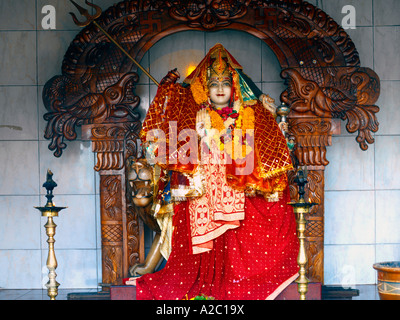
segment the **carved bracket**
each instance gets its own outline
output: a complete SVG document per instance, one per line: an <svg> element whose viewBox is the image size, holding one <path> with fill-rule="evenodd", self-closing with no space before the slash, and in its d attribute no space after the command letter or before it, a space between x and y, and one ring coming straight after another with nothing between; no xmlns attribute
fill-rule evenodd
<svg viewBox="0 0 400 320"><path fill-rule="evenodd" d="M296 156L299 161L299 165L304 166L304 165L312 167L322 167L326 166L330 163L326 158L326 147L332 145L332 134L340 134L340 123L337 119L327 118L305 117L296 117L290 116L288 120L289 122L289 135L296 137L296 145L294 151Z"/></svg>

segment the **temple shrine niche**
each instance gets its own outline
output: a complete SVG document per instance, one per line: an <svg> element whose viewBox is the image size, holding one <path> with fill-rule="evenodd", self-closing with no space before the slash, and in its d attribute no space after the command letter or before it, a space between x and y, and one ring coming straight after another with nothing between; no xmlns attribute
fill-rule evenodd
<svg viewBox="0 0 400 320"><path fill-rule="evenodd" d="M298 0L175 1L144 0L140 1L123 1L107 9L96 20L96 24L89 24L78 33L65 54L62 64L62 74L55 76L46 83L43 90L43 100L48 112L44 115L47 125L44 137L50 141L49 148L57 158L61 156L68 142L77 138L77 127L82 126L82 139L92 140L92 149L98 158L94 168L100 175L101 238L102 246L102 283L104 287L121 284L123 278L129 277L130 268L145 261L144 240L144 223L151 225L155 231L157 227L147 214L149 206L141 207L134 205L129 177L132 165L141 155L139 134L141 125L138 109L140 98L134 91L140 69L100 29L106 30L136 61L140 61L149 48L162 38L174 33L190 30L211 31L228 29L244 31L264 41L276 55L281 67L281 77L285 80L286 88L280 96L281 101L291 108L288 117L289 131L296 143L295 154L300 166L307 168L309 183L304 197L310 201L317 203L306 217L307 222L306 237L308 261L308 278L314 282L324 283L324 170L329 163L325 147L332 145L332 135L340 134L340 121L347 121L346 129L350 133L357 133L356 141L362 150L367 150L369 144L374 143L373 133L378 131L377 115L379 108L375 105L380 93L380 79L372 69L362 67L357 50L345 30L324 12L306 1ZM291 198L298 199L298 191L293 175L288 175L291 186Z"/></svg>

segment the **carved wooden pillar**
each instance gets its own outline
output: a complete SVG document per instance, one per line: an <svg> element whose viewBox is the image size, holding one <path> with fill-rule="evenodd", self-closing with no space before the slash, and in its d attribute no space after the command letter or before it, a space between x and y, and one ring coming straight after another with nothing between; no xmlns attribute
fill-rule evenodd
<svg viewBox="0 0 400 320"><path fill-rule="evenodd" d="M296 137L296 143L295 154L298 160L300 166L306 166L308 171L308 182L306 190L305 199L318 204L314 206L306 217L307 221L306 236L306 242L308 258L308 276L311 281L323 283L324 279L323 261L324 257L324 190L325 180L324 176L325 166L329 163L326 158L326 147L332 145L332 134L336 135L340 134L340 119L310 117L293 114L289 116L290 134ZM291 184L291 197L297 199L297 190L296 185L293 181L295 175L292 171L289 176L289 180Z"/></svg>
<svg viewBox="0 0 400 320"><path fill-rule="evenodd" d="M135 263L144 261L143 223L138 218L130 203L126 188L126 170L125 166L126 158L131 155L132 148L127 147L137 136L137 126L127 123L113 123L109 124L95 124L82 126L82 138L92 141L92 149L97 155L97 162L94 169L99 172L100 178L99 190L100 194L101 233L102 255L102 283L103 289L107 290L109 285L117 285L122 284L122 279L128 276L129 267Z"/></svg>

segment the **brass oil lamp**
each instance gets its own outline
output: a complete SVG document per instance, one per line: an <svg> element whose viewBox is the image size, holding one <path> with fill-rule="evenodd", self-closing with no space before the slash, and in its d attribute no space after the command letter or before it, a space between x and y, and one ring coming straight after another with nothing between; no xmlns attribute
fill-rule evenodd
<svg viewBox="0 0 400 320"><path fill-rule="evenodd" d="M298 291L300 296L300 300L306 300L306 294L308 291L308 285L309 281L306 275L306 267L308 260L306 251L305 240L305 234L307 221L304 217L309 214L311 207L317 204L317 203L306 202L304 198L305 190L305 185L308 183L307 178L307 172L306 167L304 171L303 169L298 169L294 181L298 186L299 201L295 202L288 203L293 207L295 215L296 215L297 229L300 246L298 255L297 262L300 268L299 271L299 276L295 281L298 285Z"/></svg>
<svg viewBox="0 0 400 320"><path fill-rule="evenodd" d="M56 225L53 220L53 217L57 217L60 211L67 207L56 207L52 201L53 197L53 189L58 185L52 180L53 173L49 170L47 171L46 182L42 185L47 191L46 197L48 201L44 207L34 207L42 213L42 217L47 217L47 222L44 226L48 237L47 244L48 242L48 256L46 265L49 271L49 280L46 285L47 289L48 296L50 297L50 300L54 300L58 294L58 288L60 284L56 280L57 275L55 271L57 267L57 262L55 254L54 245L55 242L54 237L56 230Z"/></svg>

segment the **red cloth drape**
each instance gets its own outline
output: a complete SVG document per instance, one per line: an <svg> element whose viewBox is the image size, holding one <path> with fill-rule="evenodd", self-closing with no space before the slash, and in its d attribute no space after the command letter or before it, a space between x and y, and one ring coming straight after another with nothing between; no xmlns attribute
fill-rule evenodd
<svg viewBox="0 0 400 320"><path fill-rule="evenodd" d="M287 204L290 200L288 188L284 191L283 200L276 202L268 202L261 196L245 198L245 220L240 222L240 227L227 231L214 240L214 245L211 251L198 254L191 254L191 244L188 202L183 202L175 206L173 245L173 249L165 267L161 270L152 274L147 274L137 279L137 300L144 300L150 299L173 300L190 299L198 295L204 294L219 300L251 300L273 298L287 285L296 278L298 270L297 257L299 247L296 232L296 224L294 214L291 206Z"/></svg>

